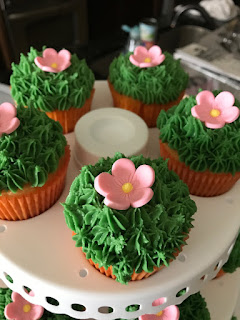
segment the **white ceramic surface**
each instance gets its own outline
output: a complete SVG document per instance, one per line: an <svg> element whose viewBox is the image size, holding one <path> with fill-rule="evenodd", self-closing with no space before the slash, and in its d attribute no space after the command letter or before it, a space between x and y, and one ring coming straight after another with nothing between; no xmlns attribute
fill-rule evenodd
<svg viewBox="0 0 240 320"><path fill-rule="evenodd" d="M74 133L75 135L75 142L74 155L75 159L79 164L79 166L87 164L94 164L102 157L113 157L116 152L120 152L127 156L142 154L146 154L146 149L149 135L146 123L137 115L129 111L116 108L99 108L101 109L94 110L86 114L80 118L75 127Z"/></svg>

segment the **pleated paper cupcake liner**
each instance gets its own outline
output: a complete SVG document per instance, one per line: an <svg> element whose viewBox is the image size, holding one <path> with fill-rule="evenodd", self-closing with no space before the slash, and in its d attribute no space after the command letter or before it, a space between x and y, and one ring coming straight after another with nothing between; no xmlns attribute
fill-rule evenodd
<svg viewBox="0 0 240 320"><path fill-rule="evenodd" d="M165 267L165 265L163 265L159 267L154 266L153 268L153 272L151 272L141 271L140 273L136 273L135 270L131 276L131 281L141 280L150 276L159 271ZM88 259L89 263L93 266L101 273L113 279L116 279L116 277L113 273L113 271L112 266L108 267L108 269L106 269L103 267L99 267L99 264L92 261L92 259ZM180 250L176 250L173 254L175 257L176 258L182 250L184 245L182 245ZM186 238L184 240L185 242L188 238L188 236L187 235ZM169 263L170 263L174 260L170 260Z"/></svg>
<svg viewBox="0 0 240 320"><path fill-rule="evenodd" d="M177 99L173 101L171 101L165 104L145 104L139 100L133 98L119 93L115 90L113 85L108 81L109 86L113 99L114 106L120 108L133 112L139 116L145 121L149 128L150 127L156 127L156 124L158 116L161 110L167 110L173 106L179 104L184 95L185 91L182 91Z"/></svg>
<svg viewBox="0 0 240 320"><path fill-rule="evenodd" d="M160 140L160 154L164 159L168 159L168 168L176 172L180 179L184 181L188 186L190 194L205 197L217 196L225 193L231 189L235 183L239 180L240 176L240 172L237 172L234 176L230 173L213 173L209 171L201 172L197 172L190 169L190 167L179 161L178 155L176 151L170 149L167 143L162 143Z"/></svg>
<svg viewBox="0 0 240 320"><path fill-rule="evenodd" d="M68 145L65 149L65 154L60 160L58 169L53 173L49 174L48 179L45 184L41 187L33 187L26 185L23 190L19 190L15 193L3 191L0 197L0 219L13 221L20 220L25 220L36 216L42 213L51 207L57 201L61 194L64 188L65 183L65 179L70 158L70 150Z"/></svg>
<svg viewBox="0 0 240 320"><path fill-rule="evenodd" d="M95 89L92 89L90 97L86 100L84 105L80 108L71 107L70 109L66 110L55 110L50 112L46 112L49 118L50 118L56 121L59 121L63 128L63 132L64 134L72 132L78 120L85 114L90 111L93 98Z"/></svg>

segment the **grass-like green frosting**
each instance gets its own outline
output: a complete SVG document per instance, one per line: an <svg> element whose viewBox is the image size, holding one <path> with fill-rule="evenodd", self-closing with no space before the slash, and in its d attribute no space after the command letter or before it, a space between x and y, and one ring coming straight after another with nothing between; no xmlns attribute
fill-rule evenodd
<svg viewBox="0 0 240 320"><path fill-rule="evenodd" d="M208 310L206 302L199 292L190 296L181 303L178 307L180 311L180 316L179 320L209 320L211 319L210 314Z"/></svg>
<svg viewBox="0 0 240 320"><path fill-rule="evenodd" d="M124 55L122 54L113 60L110 66L109 73L109 81L114 86L115 90L121 94L128 96L141 101L146 104L150 104L155 103L160 104L164 104L177 99L181 92L186 89L188 82L188 76L181 66L179 60L175 60L171 54L167 52L164 52L165 56L165 60L159 65L154 67L144 68L137 67L130 62L129 57L131 53Z"/></svg>
<svg viewBox="0 0 240 320"><path fill-rule="evenodd" d="M48 117L45 113L33 108L26 108L18 106L17 111L17 117L20 121L20 125L15 131L10 134L3 134L0 140L0 192L3 190L10 191L14 193L19 189L23 189L24 185L29 184L34 187L40 187L44 185L48 177L48 174L54 172L58 168L59 160L65 153L66 140L63 134L61 125Z"/></svg>
<svg viewBox="0 0 240 320"><path fill-rule="evenodd" d="M236 269L240 267L240 232L237 238L234 246L228 260L223 266L222 268L224 272L228 273L232 273L235 272Z"/></svg>
<svg viewBox="0 0 240 320"><path fill-rule="evenodd" d="M166 111L162 110L158 116L157 125L160 131L160 139L168 144L170 148L176 150L179 156L180 161L183 162L193 170L201 172L208 170L214 173L230 173L233 175L240 170L240 117L232 123L226 124L221 129L211 129L206 127L205 124L198 119L192 116L191 112L191 108L197 104L194 96L190 96L182 100L178 105L173 107ZM240 103L236 98L234 105L240 108ZM215 96L221 91L213 91Z"/></svg>
<svg viewBox="0 0 240 320"><path fill-rule="evenodd" d="M4 310L7 305L12 302L11 296L12 292L13 291L7 288L0 288L0 319L3 320L7 320L4 314ZM44 313L40 319L43 320L68 320L73 319L73 318L66 315L56 314L50 313L49 311L45 310L44 309Z"/></svg>
<svg viewBox="0 0 240 320"><path fill-rule="evenodd" d="M58 73L46 72L40 69L34 62L35 57L42 56L42 51L31 48L27 56L21 54L19 65L12 63L12 74L10 78L11 90L11 95L18 105L33 107L47 112L55 110L68 110L70 107L81 108L89 97L95 80L93 73L87 65L85 60L79 60L76 54L72 54L71 59L71 66L65 70Z"/></svg>
<svg viewBox="0 0 240 320"><path fill-rule="evenodd" d="M91 259L101 267L107 268L112 265L114 274L117 281L125 284L129 281L134 270L137 274L143 270L147 272L152 272L154 266L168 265L169 261L174 258L173 253L185 243L184 239L192 226L192 216L196 211L196 204L190 199L188 188L178 177L174 172L168 170L166 161L161 158L153 160L139 156L130 157L137 169L140 165L146 164L152 166L155 172L155 181L152 187L154 195L150 202L139 208L130 208L122 211L109 208L103 202L104 198L94 189L94 179L102 172L111 172L112 165L117 160L125 157L118 152L113 158L101 159L93 166L91 165L83 167L79 176L75 178L63 208L67 226L77 234L73 238L76 242L76 247L82 247L87 259Z"/></svg>

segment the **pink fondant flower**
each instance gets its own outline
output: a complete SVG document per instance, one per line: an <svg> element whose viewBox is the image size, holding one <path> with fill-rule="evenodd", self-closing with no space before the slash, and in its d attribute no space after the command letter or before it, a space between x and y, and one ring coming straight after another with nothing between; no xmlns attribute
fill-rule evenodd
<svg viewBox="0 0 240 320"><path fill-rule="evenodd" d="M43 51L43 57L36 57L34 61L37 66L43 71L57 73L62 71L68 68L71 64L70 60L71 58L71 53L67 50L64 49L58 52L54 49L50 48L48 48Z"/></svg>
<svg viewBox="0 0 240 320"><path fill-rule="evenodd" d="M146 314L142 316L139 317L139 320L178 320L180 315L180 313L178 307L174 305L172 305L168 307L161 311L157 314Z"/></svg>
<svg viewBox="0 0 240 320"><path fill-rule="evenodd" d="M37 320L41 318L43 314L44 310L44 308L38 305L35 305L27 301L19 294L15 292L12 292L12 296L11 297L13 302L9 304L5 307L4 313L6 318L10 320ZM31 296L34 296L34 293L32 291L28 294Z"/></svg>
<svg viewBox="0 0 240 320"><path fill-rule="evenodd" d="M203 122L205 122L205 126L212 129L216 129L221 128L227 123L231 123L235 121L239 117L240 111L237 106L233 106L235 100L233 95L229 92L225 91L219 93L215 98L213 93L207 90L199 93L196 97L197 105L192 108L191 112L194 117L199 119Z"/></svg>
<svg viewBox="0 0 240 320"><path fill-rule="evenodd" d="M151 166L145 165L141 165L136 170L134 163L128 159L123 158L118 160L113 164L112 169L112 175L108 173L104 172L100 174L96 177L94 182L94 186L97 192L105 197L104 201L105 205L114 209L122 210L126 210L131 206L135 208L140 207L144 205L150 201L153 196L153 190L150 188L153 184L155 180L155 173Z"/></svg>
<svg viewBox="0 0 240 320"><path fill-rule="evenodd" d="M1 137L3 133L9 134L16 130L20 124L20 122L18 118L16 117L17 113L17 112L16 108L10 103L6 102L0 105L0 137Z"/></svg>
<svg viewBox="0 0 240 320"><path fill-rule="evenodd" d="M141 68L153 67L158 65L160 64L164 61L165 57L160 47L156 45L153 45L148 51L145 47L141 46L136 47L134 51L134 54L130 55L129 59L131 63Z"/></svg>

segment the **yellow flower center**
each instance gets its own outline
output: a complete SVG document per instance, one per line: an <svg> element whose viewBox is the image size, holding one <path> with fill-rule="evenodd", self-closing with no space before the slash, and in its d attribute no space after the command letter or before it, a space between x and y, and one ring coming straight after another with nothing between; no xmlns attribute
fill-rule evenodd
<svg viewBox="0 0 240 320"><path fill-rule="evenodd" d="M148 56L147 58L145 58L144 62L149 63L151 62L151 60Z"/></svg>
<svg viewBox="0 0 240 320"><path fill-rule="evenodd" d="M161 316L163 312L164 311L161 311L156 314L157 316Z"/></svg>
<svg viewBox="0 0 240 320"><path fill-rule="evenodd" d="M31 308L30 304L27 304L23 306L23 310L26 314L27 313L31 310Z"/></svg>
<svg viewBox="0 0 240 320"><path fill-rule="evenodd" d="M210 112L210 115L213 117L217 117L221 114L220 110L216 109L212 109Z"/></svg>
<svg viewBox="0 0 240 320"><path fill-rule="evenodd" d="M133 187L134 186L130 183L126 183L122 185L122 189L124 193L128 193L132 191Z"/></svg>
<svg viewBox="0 0 240 320"><path fill-rule="evenodd" d="M53 68L57 68L58 67L57 63L52 63L51 66Z"/></svg>

